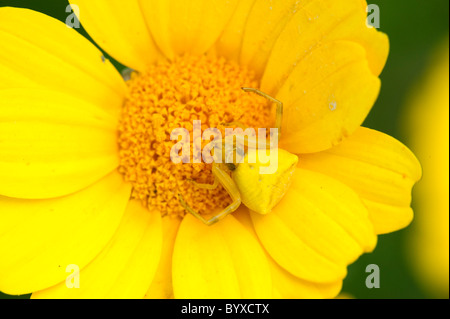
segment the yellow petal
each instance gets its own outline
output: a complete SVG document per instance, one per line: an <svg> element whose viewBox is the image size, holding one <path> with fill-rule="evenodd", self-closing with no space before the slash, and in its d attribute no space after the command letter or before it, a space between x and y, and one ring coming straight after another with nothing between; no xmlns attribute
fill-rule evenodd
<svg viewBox="0 0 450 319"><path fill-rule="evenodd" d="M376 239L368 214L367 210L358 197L353 191L341 183L321 174L301 169L297 169L294 174L291 187L279 204L267 215L262 215L252 212L251 216L258 236L271 257L282 267L293 275L305 280L320 283L333 283L343 279L346 274L346 266L354 261L365 251L370 251L375 247Z"/></svg>
<svg viewBox="0 0 450 319"><path fill-rule="evenodd" d="M65 24L55 19L33 10L5 7L0 9L0 42L2 46L0 53L0 88L17 87L29 88L34 87L43 87L63 92L101 106L110 112L116 114L120 111L126 88L120 75L109 61L102 59L103 55L98 49L76 31L68 28Z"/></svg>
<svg viewBox="0 0 450 319"><path fill-rule="evenodd" d="M421 178L421 168L419 162L411 151L401 143L393 138L380 132L365 128L359 128L354 134L339 145L327 151L315 154L301 155L298 165L303 168L323 173L339 180L351 187L363 200L369 210L370 216L374 223L375 231L379 234L391 232L402 228L408 225L412 219L412 212L410 208L411 198L411 190L415 182Z"/></svg>
<svg viewBox="0 0 450 319"><path fill-rule="evenodd" d="M239 59L242 46L245 28L248 18L250 12L256 0L242 0L238 2L238 5L233 15L228 23L225 27L219 39L215 45L214 49L218 52L218 55L234 61L239 62Z"/></svg>
<svg viewBox="0 0 450 319"><path fill-rule="evenodd" d="M219 37L233 14L238 2L237 0L224 1L220 0L140 0L141 7L148 26L152 33L154 39L160 49L169 59L173 59L177 55L181 55L185 53L189 53L198 55L202 54L212 47Z"/></svg>
<svg viewBox="0 0 450 319"><path fill-rule="evenodd" d="M180 218L174 218L167 216L162 219L162 228L163 238L161 258L154 278L145 296L146 298L153 299L164 299L173 298L172 271L172 258L175 241L181 220Z"/></svg>
<svg viewBox="0 0 450 319"><path fill-rule="evenodd" d="M101 0L97 1L81 0L70 0L69 2L79 7L79 17L83 26L99 46L124 65L136 70L145 71L149 65L156 61L161 56L154 43L146 24L140 8L138 0L129 0L125 1L117 0Z"/></svg>
<svg viewBox="0 0 450 319"><path fill-rule="evenodd" d="M294 276L285 270L270 258L271 271L274 284L274 286L282 298L287 299L314 299L333 298L338 295L342 287L342 279L333 283L327 283L323 284L306 281Z"/></svg>
<svg viewBox="0 0 450 319"><path fill-rule="evenodd" d="M279 36L296 12L311 0L300 1L296 0L257 0L251 10L246 23L242 45L241 60L241 64L246 66L254 70L259 78L264 72L265 67L274 45Z"/></svg>
<svg viewBox="0 0 450 319"><path fill-rule="evenodd" d="M343 3L339 0L311 0L303 3L278 37L269 57L262 81L262 90L269 94L275 94L298 63L315 50L328 42L341 41L348 41L355 42L361 45L367 53L366 58L371 71L375 76L379 75L386 61L389 49L389 45L387 37L374 29L366 26L366 13L364 1L358 0L350 0ZM332 62L324 60L320 62L325 67ZM316 65L316 71L322 66Z"/></svg>
<svg viewBox="0 0 450 319"><path fill-rule="evenodd" d="M173 259L173 277L174 293L176 298L270 298L272 291L272 285L268 262L260 245L254 238L232 215L212 226L206 226L191 215L186 215L181 224L175 244Z"/></svg>
<svg viewBox="0 0 450 319"><path fill-rule="evenodd" d="M92 186L72 195L56 199L46 200L22 200L5 197L0 197L0 274L0 291L11 294L23 294L46 288L64 280L68 275L65 270L68 265L75 264L81 268L88 264L103 248L108 242L116 230L122 217L131 192L131 187L123 182L122 176L117 173L112 173Z"/></svg>
<svg viewBox="0 0 450 319"><path fill-rule="evenodd" d="M361 196L362 200L368 209L370 214L370 217L374 225L375 232L378 234L384 234L392 232L406 227L412 222L414 215L412 208L408 206L397 206L378 202L369 200Z"/></svg>
<svg viewBox="0 0 450 319"><path fill-rule="evenodd" d="M374 75L379 76L382 72L386 64L388 58L390 46L389 40L388 36L384 33L378 31L374 28L365 30L365 32L357 33L353 35L352 40L358 43L363 46L366 50L369 66L372 71Z"/></svg>
<svg viewBox="0 0 450 319"><path fill-rule="evenodd" d="M48 90L31 89L12 89L0 90L0 195L22 198L50 198L66 195L79 190L95 182L116 168L118 164L118 158L116 136L117 119L103 109L89 103L66 94Z"/></svg>
<svg viewBox="0 0 450 319"><path fill-rule="evenodd" d="M268 258L271 271L274 293L273 298L296 299L329 298L333 298L340 292L342 285L342 280L329 284L323 284L306 281L292 275L277 264L266 251L266 257ZM255 239L259 241L247 208L241 205L240 209L233 213L233 216L237 218L255 238Z"/></svg>
<svg viewBox="0 0 450 319"><path fill-rule="evenodd" d="M125 214L115 234L108 244L95 259L79 272L79 288L68 288L65 281L48 289L33 293L32 298L143 298L155 274L160 257L162 242L162 229L160 212L148 211L140 202L130 200L127 206ZM96 237L92 233L90 237Z"/></svg>
<svg viewBox="0 0 450 319"><path fill-rule="evenodd" d="M344 138L352 133L361 125L374 103L378 95L380 87L380 81L370 70L366 58L366 53L362 46L352 42L344 41L336 41L323 45L312 51L303 59L299 62L277 94L277 98L284 103L283 132L280 146L294 153L310 153L325 150L337 144Z"/></svg>

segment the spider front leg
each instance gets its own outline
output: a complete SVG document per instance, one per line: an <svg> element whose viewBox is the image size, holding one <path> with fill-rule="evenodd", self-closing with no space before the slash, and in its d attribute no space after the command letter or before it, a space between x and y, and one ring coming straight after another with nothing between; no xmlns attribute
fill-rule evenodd
<svg viewBox="0 0 450 319"><path fill-rule="evenodd" d="M283 114L283 103L280 101L261 91L257 89L253 88L250 88L244 87L241 89L247 92L252 92L257 94L267 99L273 103L277 104L276 115L275 126L278 130L278 140L280 140L281 134L281 130Z"/></svg>
<svg viewBox="0 0 450 319"><path fill-rule="evenodd" d="M181 205L190 213L200 220L205 224L209 226L217 222L222 219L229 214L233 212L240 206L241 202L241 197L238 189L231 177L223 170L219 166L218 164L214 163L212 169L214 175L216 180L224 187L230 196L232 198L233 202L218 214L207 220L199 213L190 207L184 200L182 195L178 193L179 200Z"/></svg>

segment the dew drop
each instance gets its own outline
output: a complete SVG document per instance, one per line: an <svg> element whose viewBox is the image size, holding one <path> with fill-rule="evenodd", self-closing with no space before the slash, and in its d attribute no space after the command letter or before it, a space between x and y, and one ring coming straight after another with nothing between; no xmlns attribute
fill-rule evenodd
<svg viewBox="0 0 450 319"><path fill-rule="evenodd" d="M336 101L332 101L329 103L329 107L331 111L334 111L337 107L337 103Z"/></svg>

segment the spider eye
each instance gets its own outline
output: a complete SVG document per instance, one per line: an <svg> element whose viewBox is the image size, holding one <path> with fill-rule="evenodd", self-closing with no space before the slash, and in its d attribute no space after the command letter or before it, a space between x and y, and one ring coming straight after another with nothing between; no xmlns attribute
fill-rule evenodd
<svg viewBox="0 0 450 319"><path fill-rule="evenodd" d="M226 164L229 170L232 171L236 170L236 165L232 163L228 163Z"/></svg>

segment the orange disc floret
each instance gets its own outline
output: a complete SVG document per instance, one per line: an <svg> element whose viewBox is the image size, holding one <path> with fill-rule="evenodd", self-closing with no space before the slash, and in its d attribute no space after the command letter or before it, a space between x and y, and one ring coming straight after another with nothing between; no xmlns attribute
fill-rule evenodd
<svg viewBox="0 0 450 319"><path fill-rule="evenodd" d="M186 202L194 209L202 213L211 213L216 210L221 209L230 203L230 198L222 186L210 190L197 187L191 181L213 184L214 178L211 172L211 164L199 163L192 163L193 146L193 121L201 120L202 132L208 128L218 128L224 137L224 123L239 122L250 128L268 128L272 123L269 106L266 100L260 96L243 92L240 87L252 87L257 88L259 84L252 72L222 58L208 57L182 56L172 61L161 62L149 68L145 73L133 74L131 80L127 82L129 90L123 108L118 130L118 136L120 163L119 170L124 176L125 180L133 185L132 197L141 200L149 207L156 208L164 215L185 215L184 209L179 203L178 194L182 194ZM171 132L177 128L185 128L190 132L191 146L191 162L176 164L171 161L170 152L176 141L170 139ZM202 141L203 148L209 141Z"/></svg>

